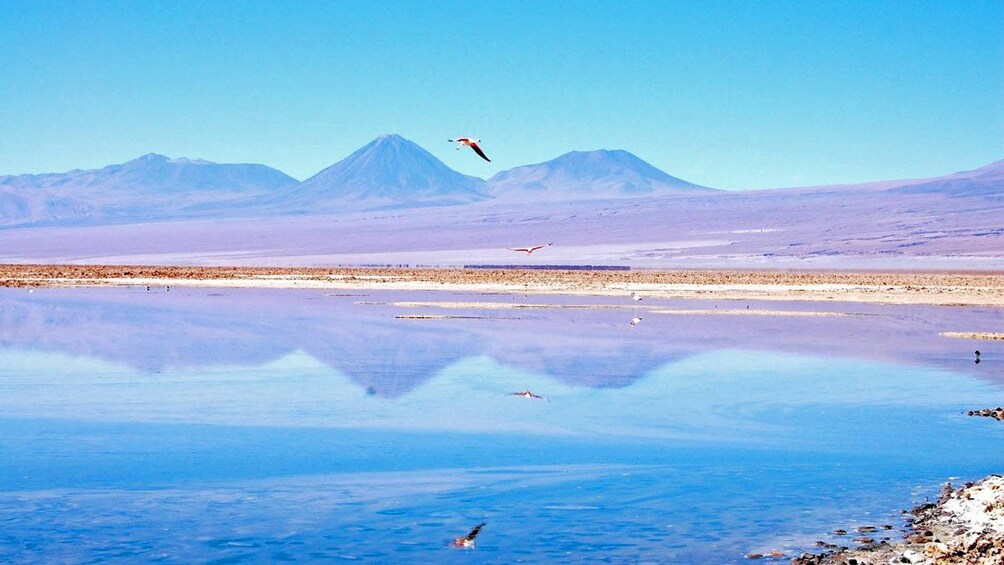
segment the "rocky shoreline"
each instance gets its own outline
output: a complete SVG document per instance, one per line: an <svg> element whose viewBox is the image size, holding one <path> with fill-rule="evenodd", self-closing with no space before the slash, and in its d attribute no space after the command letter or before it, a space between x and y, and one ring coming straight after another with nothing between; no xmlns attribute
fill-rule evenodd
<svg viewBox="0 0 1004 565"><path fill-rule="evenodd" d="M992 409L986 408L979 410L971 410L967 412L967 416L984 417L988 417L1000 421L1004 421L1004 408L1000 407L997 407Z"/></svg>
<svg viewBox="0 0 1004 565"><path fill-rule="evenodd" d="M927 564L1004 565L1004 475L991 475L979 481L965 484L962 488L954 489L950 483L945 485L937 502L920 505L909 512L908 523L909 532L903 541L875 541L869 537L855 539L862 547L850 549L819 542L820 546L831 550L820 553L806 553L792 560L792 565L836 565Z"/></svg>

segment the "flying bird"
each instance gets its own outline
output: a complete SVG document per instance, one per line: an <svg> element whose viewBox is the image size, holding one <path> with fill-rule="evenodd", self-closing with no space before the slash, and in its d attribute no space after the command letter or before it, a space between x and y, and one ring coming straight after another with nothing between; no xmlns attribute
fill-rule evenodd
<svg viewBox="0 0 1004 565"><path fill-rule="evenodd" d="M642 317L638 316L634 317L629 324L633 327L640 323L642 321Z"/></svg>
<svg viewBox="0 0 1004 565"><path fill-rule="evenodd" d="M468 146L483 159L489 162L491 161L477 144L482 140L479 139L475 140L470 138L462 137L460 138L447 140L450 142L457 143L460 145ZM457 150L461 149L458 145Z"/></svg>
<svg viewBox="0 0 1004 565"><path fill-rule="evenodd" d="M534 251L551 246L554 242L530 247L508 248L509 250L520 252L524 252L531 255Z"/></svg>
<svg viewBox="0 0 1004 565"><path fill-rule="evenodd" d="M485 523L481 523L472 529L467 535L467 536L455 538L452 542L452 546L458 548L475 548L475 539L485 525Z"/></svg>
<svg viewBox="0 0 1004 565"><path fill-rule="evenodd" d="M533 393L529 390L525 390L521 392L514 392L509 395L515 396L519 396L532 399L548 400L543 397Z"/></svg>

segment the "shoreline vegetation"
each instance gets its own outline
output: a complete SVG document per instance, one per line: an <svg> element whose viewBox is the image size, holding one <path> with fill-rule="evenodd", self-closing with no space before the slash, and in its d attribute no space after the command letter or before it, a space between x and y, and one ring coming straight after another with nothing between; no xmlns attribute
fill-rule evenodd
<svg viewBox="0 0 1004 565"><path fill-rule="evenodd" d="M434 290L510 294L625 295L634 292L654 298L694 298L699 299L852 302L954 306L1004 306L1004 272L928 272L904 273L820 271L720 270L651 271L410 268L237 267L213 266L44 265L0 264L0 286L14 287L125 286L188 286L242 288L307 288L333 290ZM985 336L965 334L969 339L997 339L995 334Z"/></svg>

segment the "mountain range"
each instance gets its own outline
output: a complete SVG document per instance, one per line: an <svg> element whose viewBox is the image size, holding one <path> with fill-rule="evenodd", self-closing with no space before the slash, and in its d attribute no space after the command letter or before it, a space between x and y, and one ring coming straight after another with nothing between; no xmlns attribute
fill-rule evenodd
<svg viewBox="0 0 1004 565"><path fill-rule="evenodd" d="M828 267L985 269L1004 269L1004 160L936 178L893 180L859 184L747 191L718 191L672 177L625 151L572 152L545 163L514 168L485 180L458 173L415 144L394 134L381 137L303 182L261 165L230 165L152 155L93 171L0 177L0 262L74 262L314 265L407 264L443 265L541 263L612 264L645 267ZM520 257L507 249L554 241L545 252Z"/></svg>
<svg viewBox="0 0 1004 565"><path fill-rule="evenodd" d="M110 219L147 220L198 216L222 208L234 206L243 207L250 201L298 184L297 180L275 169L260 164L219 164L200 159L170 159L162 155L152 153L121 164L111 165L95 170L74 170L70 172L34 175L0 176L0 225L12 225L46 223L69 223Z"/></svg>
<svg viewBox="0 0 1004 565"><path fill-rule="evenodd" d="M502 172L487 180L458 173L418 145L398 135L382 135L340 161L301 182L265 165L241 164L220 164L200 159L172 159L152 153L122 164L97 169L35 175L0 176L0 226L43 224L81 224L178 219L316 214L467 204L485 200L529 197L554 201L672 194L711 190L668 175L625 150L574 151L550 161Z"/></svg>
<svg viewBox="0 0 1004 565"><path fill-rule="evenodd" d="M487 180L458 173L416 144L398 135L382 135L342 160L301 182L277 170L260 164L220 164L200 159L172 159L152 153L124 163L98 169L34 175L0 176L0 227L35 225L70 225L209 218L265 217L289 215L355 213L360 211L461 205L491 200L550 202L716 194L720 192L671 176L625 150L571 151L552 160L499 172ZM880 190L904 194L942 194L975 196L993 199L1004 198L1004 159L979 169L932 178L801 189L810 192Z"/></svg>

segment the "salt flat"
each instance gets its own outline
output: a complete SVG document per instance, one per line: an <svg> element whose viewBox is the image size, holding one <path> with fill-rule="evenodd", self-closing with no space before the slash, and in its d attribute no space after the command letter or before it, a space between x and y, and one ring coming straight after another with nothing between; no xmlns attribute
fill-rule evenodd
<svg viewBox="0 0 1004 565"><path fill-rule="evenodd" d="M0 265L0 286L187 286L233 288L305 288L335 290L431 290L465 292L492 292L516 294L587 294L625 296L633 292L664 298L715 298L733 300L791 300L915 304L1004 306L1004 274L992 272L933 272L747 271L706 270L702 271L665 271L643 270L621 271L498 269L331 268L63 265Z"/></svg>

